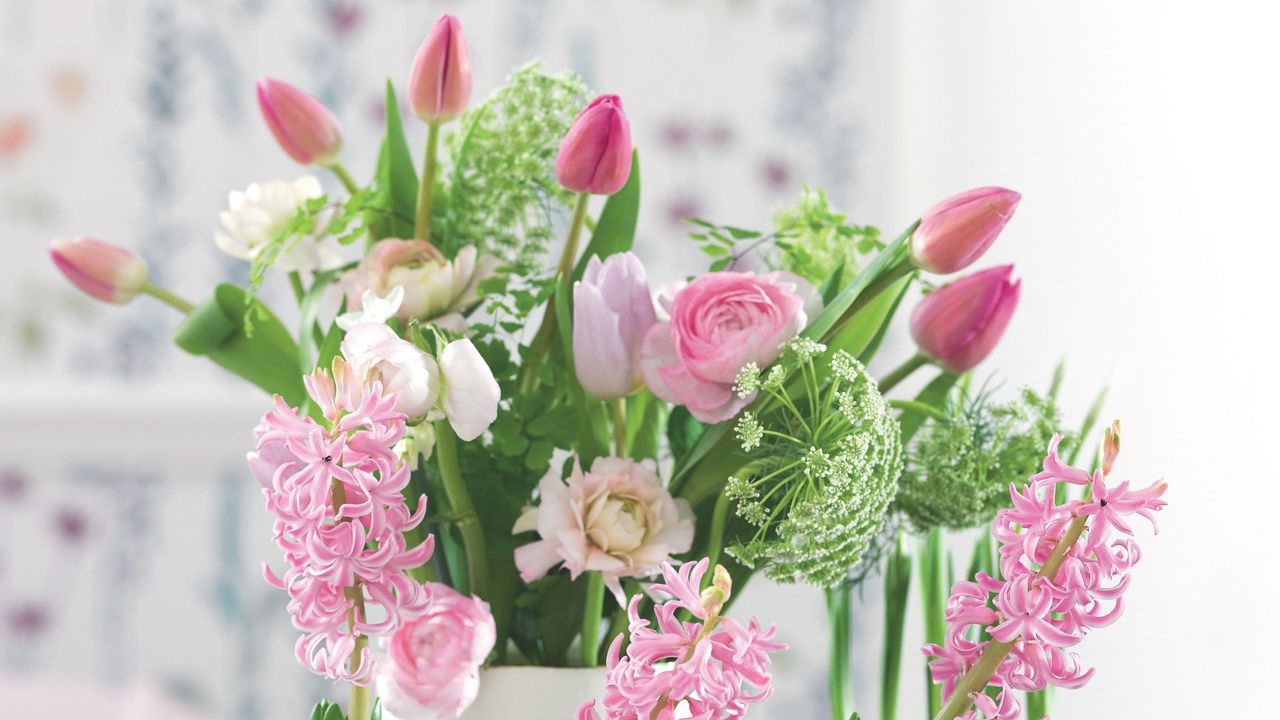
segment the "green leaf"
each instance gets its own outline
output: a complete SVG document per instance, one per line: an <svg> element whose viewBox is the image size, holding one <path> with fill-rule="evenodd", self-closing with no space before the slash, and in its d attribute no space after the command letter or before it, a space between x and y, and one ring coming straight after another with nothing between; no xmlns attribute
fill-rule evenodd
<svg viewBox="0 0 1280 720"><path fill-rule="evenodd" d="M660 401L646 388L628 399L626 436L630 457L636 460L657 459L667 407L666 403Z"/></svg>
<svg viewBox="0 0 1280 720"><path fill-rule="evenodd" d="M667 434L672 455L678 458L683 456L696 443L703 433L706 427L692 416L688 409L683 406L672 407L667 424Z"/></svg>
<svg viewBox="0 0 1280 720"><path fill-rule="evenodd" d="M389 203L388 213L378 213L367 220L376 238L394 237L409 238L413 236L419 183L412 155L409 149L402 122L400 108L392 83L388 78L386 86L386 133L381 146L376 176L376 183L380 191L385 193Z"/></svg>
<svg viewBox="0 0 1280 720"><path fill-rule="evenodd" d="M900 530L893 552L887 556L884 572L884 626L885 630L882 660L881 693L882 717L894 718L896 714L904 633L911 579L912 559L905 545L903 534Z"/></svg>
<svg viewBox="0 0 1280 720"><path fill-rule="evenodd" d="M916 396L915 401L940 409L944 408L948 394L961 376L943 371ZM904 413L899 418L903 448L907 446L914 435L920 429L927 418L923 413Z"/></svg>
<svg viewBox="0 0 1280 720"><path fill-rule="evenodd" d="M594 232L573 273L573 281L581 279L589 259L594 255L603 259L610 255L630 250L633 245L637 224L640 199L640 170L638 150L634 150L631 173L623 188L608 198L599 218Z"/></svg>
<svg viewBox="0 0 1280 720"><path fill-rule="evenodd" d="M194 310L174 331L173 340L177 346L190 354L207 357L225 369L251 382L269 393L281 395L290 405L299 406L306 398L298 356L298 348L291 335L265 305L235 285L221 284L215 290L211 298ZM245 330L246 315L253 321L252 336Z"/></svg>
<svg viewBox="0 0 1280 720"><path fill-rule="evenodd" d="M842 349L856 357L861 356L886 329L900 301L910 284L912 278L908 276L900 279L863 308L839 329L826 343L833 349Z"/></svg>
<svg viewBox="0 0 1280 720"><path fill-rule="evenodd" d="M896 271L909 270L907 255L907 243L918 224L918 220L892 243L884 248L867 267L856 275L851 283L842 290L806 328L804 336L821 340L836 326L857 301L864 303L871 301L875 297L862 297L863 291L873 287L878 281L882 283L898 279L889 277Z"/></svg>
<svg viewBox="0 0 1280 720"><path fill-rule="evenodd" d="M311 287L303 298L300 305L299 342L299 367L309 370L313 368L310 355L313 344L312 335L321 301L328 287L338 276L338 270L332 270L316 274Z"/></svg>
<svg viewBox="0 0 1280 720"><path fill-rule="evenodd" d="M543 595L537 620L537 628L546 657L551 665L566 665L566 655L570 645L580 629L581 618L585 604L586 576L579 576L578 581L572 581L563 573L550 576L547 588Z"/></svg>

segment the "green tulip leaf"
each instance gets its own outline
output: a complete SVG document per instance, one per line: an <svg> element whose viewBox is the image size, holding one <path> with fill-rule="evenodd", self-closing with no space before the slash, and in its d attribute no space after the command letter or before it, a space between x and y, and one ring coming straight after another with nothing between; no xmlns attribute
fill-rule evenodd
<svg viewBox="0 0 1280 720"><path fill-rule="evenodd" d="M578 262L573 274L573 281L580 280L591 256L599 256L602 260L610 255L630 250L633 246L638 219L640 196L640 170L638 151L633 151L633 161L630 175L624 187L608 198L594 229L590 241Z"/></svg>
<svg viewBox="0 0 1280 720"><path fill-rule="evenodd" d="M374 214L366 220L372 231L371 239L413 237L419 183L412 154L409 149L401 119L401 109L392 83L388 78L386 88L386 133L381 146L376 173L376 184L379 192L386 195L387 212Z"/></svg>

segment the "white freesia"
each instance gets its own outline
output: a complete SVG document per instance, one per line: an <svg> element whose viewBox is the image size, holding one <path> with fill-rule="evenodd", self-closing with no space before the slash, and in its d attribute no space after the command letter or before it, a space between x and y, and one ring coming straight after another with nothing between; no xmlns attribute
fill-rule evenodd
<svg viewBox="0 0 1280 720"><path fill-rule="evenodd" d="M358 374L370 381L381 381L384 393L394 396L397 410L404 413L410 421L426 417L436 405L440 391L440 367L433 358L412 343L402 339L388 326L380 321L355 324L347 333L341 345L342 354Z"/></svg>
<svg viewBox="0 0 1280 720"><path fill-rule="evenodd" d="M362 309L343 313L335 318L336 323L342 330L350 332L359 323L384 323L390 318L395 316L404 299L404 286L397 285L390 290L385 297L381 297L373 290L366 290L362 296Z"/></svg>
<svg viewBox="0 0 1280 720"><path fill-rule="evenodd" d="M229 255L244 260L251 260L269 244L274 236L308 201L324 195L320 182L313 176L305 175L292 182L278 181L250 184L245 191L232 191L229 195L229 209L218 214L223 228L214 234L215 244ZM277 259L275 266L285 270L325 270L335 268L343 263L338 253L336 239L303 237L293 247Z"/></svg>
<svg viewBox="0 0 1280 720"><path fill-rule="evenodd" d="M496 420L500 390L491 370L471 341L465 338L448 343L439 354L439 363L443 376L443 411L459 438L465 441L470 441L480 436Z"/></svg>

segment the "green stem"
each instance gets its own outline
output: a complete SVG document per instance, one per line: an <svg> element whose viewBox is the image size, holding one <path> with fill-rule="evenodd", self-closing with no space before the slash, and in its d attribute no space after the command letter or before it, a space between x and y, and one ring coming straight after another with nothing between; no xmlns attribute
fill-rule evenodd
<svg viewBox="0 0 1280 720"><path fill-rule="evenodd" d="M605 591L603 574L599 572L587 572L587 581L586 600L584 608L581 632L581 664L585 667L594 667L598 662L600 625L603 608L604 591Z"/></svg>
<svg viewBox="0 0 1280 720"><path fill-rule="evenodd" d="M885 629L881 681L881 720L896 720L901 661L907 605L910 587L912 559L905 545L904 534L900 529L893 553L887 558L884 576Z"/></svg>
<svg viewBox="0 0 1280 720"><path fill-rule="evenodd" d="M712 517L708 549L709 567L713 568L719 563L724 541L729 510L732 504L725 490L722 490L717 498ZM705 581L710 584L711 578L709 573Z"/></svg>
<svg viewBox="0 0 1280 720"><path fill-rule="evenodd" d="M842 316L822 337L822 342L829 342L840 333L850 320L862 310L873 302L886 290L902 278L917 270L908 259L904 259L886 270L864 288L846 310ZM908 237L917 225L913 225L903 234Z"/></svg>
<svg viewBox="0 0 1280 720"><path fill-rule="evenodd" d="M434 190L434 180L436 172L439 132L439 125L433 123L428 125L428 132L422 176L420 181L415 220L414 239L430 240L430 229Z"/></svg>
<svg viewBox="0 0 1280 720"><path fill-rule="evenodd" d="M916 370L928 363L929 359L921 354L916 354L892 371L878 382L879 389L882 394L886 393L900 382L909 376Z"/></svg>
<svg viewBox="0 0 1280 720"><path fill-rule="evenodd" d="M370 720L372 712L372 687L351 684L348 712L348 720ZM356 642L356 646L351 659L355 662L368 644L368 637L359 635Z"/></svg>
<svg viewBox="0 0 1280 720"><path fill-rule="evenodd" d="M487 560L486 543L482 527L462 477L458 458L457 437L447 419L435 422L436 444L435 453L446 497L462 538L467 564L470 592L484 599L489 599L486 574Z"/></svg>
<svg viewBox="0 0 1280 720"><path fill-rule="evenodd" d="M557 268L558 281L566 286L571 282L571 274L575 264L590 194L585 192L578 195L565 243ZM529 346L538 360L545 358L550 349L556 333L558 323L555 310L549 301L546 307L540 326ZM521 368L519 385L522 393L526 394L531 391L536 383L536 362L529 362Z"/></svg>
<svg viewBox="0 0 1280 720"><path fill-rule="evenodd" d="M562 252L557 268L557 273L564 277L569 277L576 263L578 251L586 214L590 193L584 192L578 195L568 232L565 246Z"/></svg>
<svg viewBox="0 0 1280 720"><path fill-rule="evenodd" d="M616 398L610 403L613 413L613 428L615 451L616 457L623 458L627 457L627 449L626 426L627 422L626 411L626 398Z"/></svg>
<svg viewBox="0 0 1280 720"><path fill-rule="evenodd" d="M295 270L288 273L290 285L297 304L301 305L306 295L306 291L301 278L300 272Z"/></svg>
<svg viewBox="0 0 1280 720"><path fill-rule="evenodd" d="M342 184L349 193L354 194L358 192L360 188L345 166L340 163L335 163L329 168L338 178Z"/></svg>
<svg viewBox="0 0 1280 720"><path fill-rule="evenodd" d="M948 421L950 418L944 411L930 404L914 400L906 400L894 399L888 401L888 405L893 408L902 410L905 412L914 412L941 421Z"/></svg>
<svg viewBox="0 0 1280 720"><path fill-rule="evenodd" d="M152 296L176 309L184 314L189 314L196 308L193 304L162 288L148 282L142 287L142 292Z"/></svg>
<svg viewBox="0 0 1280 720"><path fill-rule="evenodd" d="M926 642L942 646L945 642L945 606L947 595L944 564L946 555L943 550L943 535L940 528L934 528L927 534L920 558L922 607L924 615L925 637ZM941 687L932 683L927 661L925 665L928 711L931 717L936 714L941 706Z"/></svg>
<svg viewBox="0 0 1280 720"><path fill-rule="evenodd" d="M851 646L851 585L846 582L836 587L824 590L831 631L830 644L830 656L828 672L830 705L833 720L847 720L854 709L849 663Z"/></svg>

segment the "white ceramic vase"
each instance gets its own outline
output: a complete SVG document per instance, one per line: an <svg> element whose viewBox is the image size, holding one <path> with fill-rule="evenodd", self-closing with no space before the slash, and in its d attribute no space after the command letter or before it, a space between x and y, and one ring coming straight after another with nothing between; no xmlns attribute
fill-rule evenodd
<svg viewBox="0 0 1280 720"><path fill-rule="evenodd" d="M480 689L476 701L462 716L463 720L572 720L579 705L589 699L599 699L604 692L605 672L604 667L590 668L560 668L509 666L482 669Z"/></svg>

